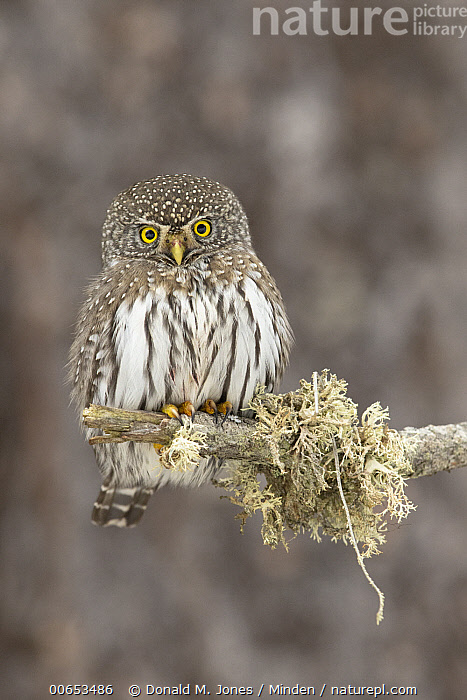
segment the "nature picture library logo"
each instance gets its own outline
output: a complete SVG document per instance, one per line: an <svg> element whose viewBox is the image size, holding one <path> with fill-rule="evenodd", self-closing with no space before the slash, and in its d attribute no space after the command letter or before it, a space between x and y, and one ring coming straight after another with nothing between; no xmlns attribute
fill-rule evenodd
<svg viewBox="0 0 467 700"><path fill-rule="evenodd" d="M309 8L293 6L277 9L273 6L253 7L253 35L277 35L281 33L289 36L314 34L320 37L331 34L340 35L371 35L379 25L389 34L396 36L408 35L419 36L450 36L463 39L467 32L467 7L442 4L431 4L425 3L414 6L368 7L345 5L337 7L326 7L321 0L314 0Z"/></svg>

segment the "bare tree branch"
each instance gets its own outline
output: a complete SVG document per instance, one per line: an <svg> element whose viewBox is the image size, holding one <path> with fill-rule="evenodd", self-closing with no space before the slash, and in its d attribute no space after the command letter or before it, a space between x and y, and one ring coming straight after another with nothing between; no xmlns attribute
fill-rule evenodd
<svg viewBox="0 0 467 700"><path fill-rule="evenodd" d="M408 427L399 432L404 443L407 456L411 464L413 471L411 478L417 478L421 476L426 476L467 466L467 421L457 424L450 424L439 426L430 425L422 428L414 428Z"/></svg>

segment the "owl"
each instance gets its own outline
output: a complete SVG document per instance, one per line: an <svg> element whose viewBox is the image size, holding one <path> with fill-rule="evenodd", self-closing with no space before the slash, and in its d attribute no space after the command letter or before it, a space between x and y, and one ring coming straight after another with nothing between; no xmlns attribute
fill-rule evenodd
<svg viewBox="0 0 467 700"><path fill-rule="evenodd" d="M102 272L90 286L78 318L75 338L70 353L70 377L73 399L80 412L91 403L133 410L163 411L176 418L202 408L210 413L235 414L248 406L258 384L273 392L281 377L289 355L292 335L281 296L273 279L253 250L246 215L238 199L228 188L206 178L183 174L162 176L136 184L117 196L108 210L102 233ZM140 520L154 491L165 484L195 486L210 480L220 468L220 461L212 457L203 459L193 471L176 471L161 467L157 450L152 444L130 442L93 445L103 482L91 519L98 525L133 526ZM87 430L88 438L97 432Z"/></svg>

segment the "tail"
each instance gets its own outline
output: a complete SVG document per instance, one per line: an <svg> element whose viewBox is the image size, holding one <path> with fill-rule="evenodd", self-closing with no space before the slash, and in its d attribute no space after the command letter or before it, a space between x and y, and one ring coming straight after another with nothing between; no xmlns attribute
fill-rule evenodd
<svg viewBox="0 0 467 700"><path fill-rule="evenodd" d="M92 514L92 522L97 525L102 526L132 527L136 525L142 517L146 509L149 499L156 489L146 487L120 488L112 483L112 478L110 475L103 483L99 494L94 506Z"/></svg>

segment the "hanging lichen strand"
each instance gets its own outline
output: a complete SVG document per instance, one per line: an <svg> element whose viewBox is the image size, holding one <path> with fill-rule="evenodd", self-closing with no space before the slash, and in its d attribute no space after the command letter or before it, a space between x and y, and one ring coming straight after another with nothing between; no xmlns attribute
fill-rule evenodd
<svg viewBox="0 0 467 700"><path fill-rule="evenodd" d="M271 452L271 465L238 462L230 465L231 471L216 483L229 491L229 499L243 510L236 516L242 520L242 528L247 518L259 510L263 514L262 535L264 543L272 547L280 543L287 547L287 529L296 534L305 529L319 542L321 534L349 543L349 525L336 474L334 439L339 460L342 489L356 540L363 544L363 557L379 553L378 546L384 543L388 516L400 522L415 507L405 495L405 479L411 472L401 437L387 426L388 412L378 403L372 404L359 419L356 404L346 395L347 383L326 371L315 373L311 383L302 379L299 390L281 395L258 393L250 404L257 414L258 426L255 434L268 444Z"/></svg>

